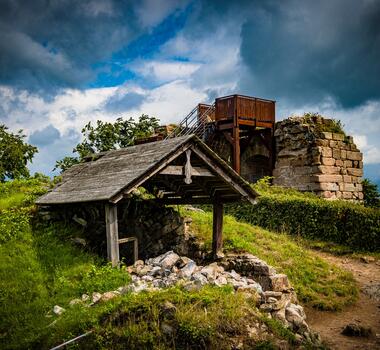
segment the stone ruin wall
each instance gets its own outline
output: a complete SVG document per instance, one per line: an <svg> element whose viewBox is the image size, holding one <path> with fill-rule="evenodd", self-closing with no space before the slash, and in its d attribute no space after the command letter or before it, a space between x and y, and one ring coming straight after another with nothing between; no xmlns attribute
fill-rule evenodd
<svg viewBox="0 0 380 350"><path fill-rule="evenodd" d="M314 117L308 120L298 117L291 117L276 124L275 136L276 148L276 159L275 168L273 172L274 184L280 186L293 188L303 191L311 191L323 198L330 199L341 199L359 201L363 200L363 196L361 180L363 175L363 156L354 143L352 137L337 133L318 131L325 129L334 122L330 119L325 119L321 117Z"/></svg>

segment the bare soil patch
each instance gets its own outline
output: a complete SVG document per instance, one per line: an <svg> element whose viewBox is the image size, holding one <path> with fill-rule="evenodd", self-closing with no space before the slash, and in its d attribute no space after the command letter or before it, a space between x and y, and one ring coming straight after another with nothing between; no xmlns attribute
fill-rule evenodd
<svg viewBox="0 0 380 350"><path fill-rule="evenodd" d="M355 350L380 349L380 261L374 261L374 259L363 259L367 261L351 258L334 256L326 253L317 252L322 258L341 267L352 272L360 288L360 293L358 301L354 305L350 306L339 312L332 312L320 311L309 308L306 309L308 319L307 321L311 328L319 333L326 345L333 349ZM345 326L350 323L355 323L366 327L370 327L372 331L372 335L368 337L351 337L340 334Z"/></svg>

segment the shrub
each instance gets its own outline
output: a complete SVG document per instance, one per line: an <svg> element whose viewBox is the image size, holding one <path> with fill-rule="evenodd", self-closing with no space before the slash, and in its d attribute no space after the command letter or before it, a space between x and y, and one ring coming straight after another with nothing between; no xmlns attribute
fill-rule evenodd
<svg viewBox="0 0 380 350"><path fill-rule="evenodd" d="M364 179L362 182L363 188L364 202L365 206L376 208L380 208L380 196L377 185L368 179Z"/></svg>
<svg viewBox="0 0 380 350"><path fill-rule="evenodd" d="M380 213L379 209L367 208L359 204L342 201L327 201L310 194L305 195L297 191L275 187L271 187L262 180L256 187L260 194L259 200L256 206L240 203L227 206L226 212L233 215L238 219L273 230L303 236L307 238L329 241L347 245L357 250L380 251Z"/></svg>

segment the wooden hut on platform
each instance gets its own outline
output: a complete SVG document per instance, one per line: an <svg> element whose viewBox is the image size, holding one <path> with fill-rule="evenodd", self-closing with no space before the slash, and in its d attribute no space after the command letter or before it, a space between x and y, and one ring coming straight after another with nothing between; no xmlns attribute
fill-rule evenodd
<svg viewBox="0 0 380 350"><path fill-rule="evenodd" d="M73 166L63 173L62 180L54 189L38 199L36 203L41 206L50 206L77 203L104 202L106 224L107 254L109 259L115 267L119 261L119 244L124 243L129 239L119 239L118 230L118 204L130 197L134 190L143 186L147 191L155 196L155 200L165 205L180 204L213 204L213 253L216 258L222 249L223 203L245 200L254 204L257 194L250 185L195 135L181 137L124 148L96 154L85 159L82 163Z"/></svg>

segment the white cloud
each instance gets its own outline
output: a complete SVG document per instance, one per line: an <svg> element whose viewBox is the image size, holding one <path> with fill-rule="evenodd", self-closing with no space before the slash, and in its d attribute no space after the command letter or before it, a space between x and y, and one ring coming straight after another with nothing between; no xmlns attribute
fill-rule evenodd
<svg viewBox="0 0 380 350"><path fill-rule="evenodd" d="M151 83L153 82L160 83L169 82L174 80L187 78L193 74L200 66L200 64L187 62L173 61L166 61L153 60L149 61L140 61L134 64L132 69L137 73L148 79Z"/></svg>
<svg viewBox="0 0 380 350"><path fill-rule="evenodd" d="M354 141L357 146L363 153L363 157L365 164L369 164L380 163L380 150L378 146L368 144L368 140L366 135L353 135L354 139Z"/></svg>
<svg viewBox="0 0 380 350"><path fill-rule="evenodd" d="M56 160L60 159L67 155L72 155L72 149L79 140L79 135L83 126L90 121L95 122L99 119L105 121L114 121L118 117L137 117L143 113L158 117L163 124L180 121L197 103L205 101L207 95L195 90L184 80L177 80L150 90L145 90L137 86L130 86L88 89L83 91L71 89L66 89L50 101L46 101L36 94L23 91L17 91L8 87L0 87L0 104L5 114L0 113L0 123L4 123L13 131L22 128L28 136L38 130L42 130L50 125L59 130L61 137L47 146L40 147L39 151L30 167L32 172L39 171L50 173L54 166ZM114 96L118 97L132 92L138 93L145 96L145 100L139 107L120 114L115 114L107 111L105 107L106 102Z"/></svg>

